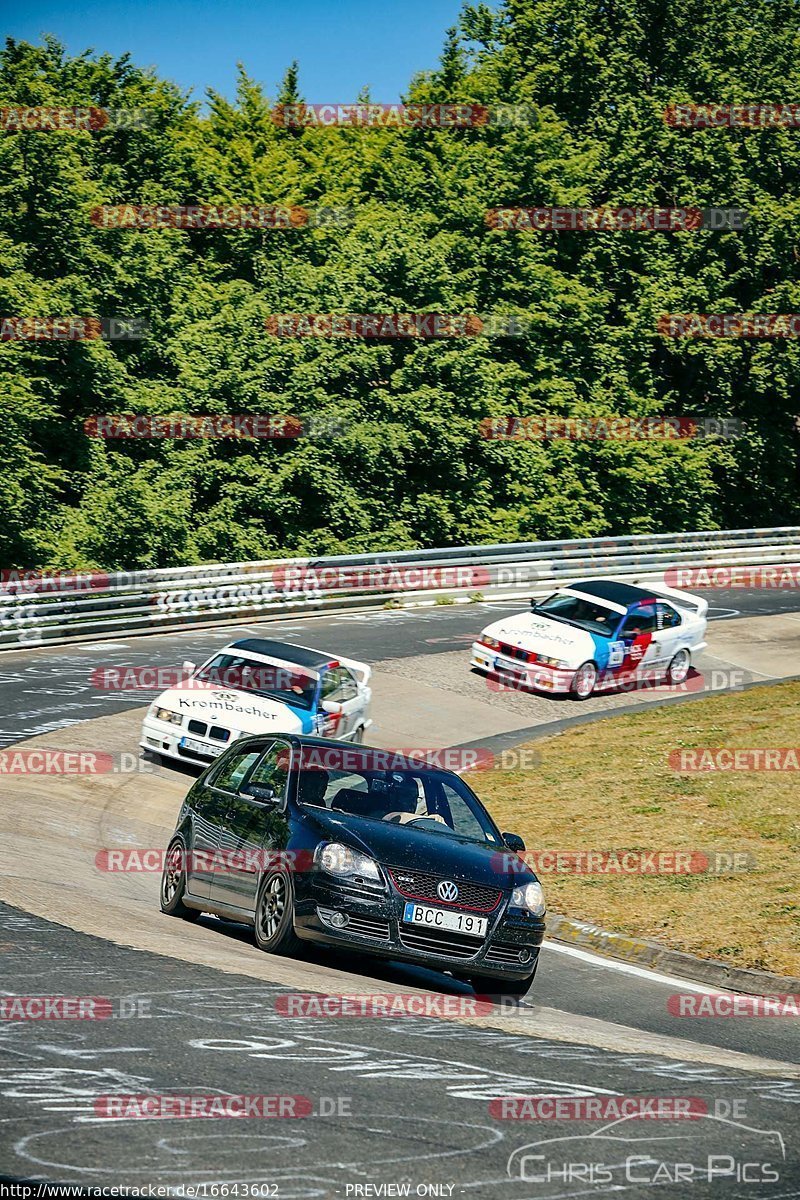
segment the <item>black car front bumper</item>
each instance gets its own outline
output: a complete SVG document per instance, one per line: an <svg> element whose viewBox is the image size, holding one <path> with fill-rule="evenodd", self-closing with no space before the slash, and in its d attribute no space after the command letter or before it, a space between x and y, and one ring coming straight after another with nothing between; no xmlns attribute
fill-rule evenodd
<svg viewBox="0 0 800 1200"><path fill-rule="evenodd" d="M526 978L534 969L545 930L544 920L523 912L508 913L508 898L504 895L494 912L484 912L455 908L475 916L485 916L489 922L486 934L481 937L410 924L402 919L407 898L391 887L379 891L337 880L315 871L296 900L295 929L298 937L313 942L415 963L437 970L468 976L472 974L519 980ZM429 907L448 909L446 905L424 900ZM344 916L346 923L337 927Z"/></svg>

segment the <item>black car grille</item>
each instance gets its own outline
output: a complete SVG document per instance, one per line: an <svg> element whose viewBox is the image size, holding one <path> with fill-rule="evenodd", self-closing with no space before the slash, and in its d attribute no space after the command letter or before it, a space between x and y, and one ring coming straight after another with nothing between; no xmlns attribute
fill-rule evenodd
<svg viewBox="0 0 800 1200"><path fill-rule="evenodd" d="M460 959L467 959L475 956L483 944L483 938L471 936L441 930L407 929L401 927L399 935L401 942L407 949L421 951L441 957Z"/></svg>
<svg viewBox="0 0 800 1200"><path fill-rule="evenodd" d="M397 867L389 867L389 874L396 889L404 896L410 899L431 901L439 906L482 912L490 912L497 908L502 896L501 890L488 886L454 880L458 889L458 898L453 902L449 903L441 899L437 892L437 885L448 877L435 874Z"/></svg>
<svg viewBox="0 0 800 1200"><path fill-rule="evenodd" d="M486 951L485 961L506 964L522 964L530 962L533 955L534 948L511 944L495 943ZM526 956L521 958L521 954Z"/></svg>
<svg viewBox="0 0 800 1200"><path fill-rule="evenodd" d="M389 940L390 934L389 921L362 915L349 914L349 921L346 930L361 936L384 940Z"/></svg>
<svg viewBox="0 0 800 1200"><path fill-rule="evenodd" d="M205 723L192 718L188 723L188 730L192 733L214 740L225 743L229 740L231 732L229 729L214 725L209 726Z"/></svg>
<svg viewBox="0 0 800 1200"><path fill-rule="evenodd" d="M529 662L528 656L528 652L523 649L501 642L500 647L501 653L508 657L527 663Z"/></svg>

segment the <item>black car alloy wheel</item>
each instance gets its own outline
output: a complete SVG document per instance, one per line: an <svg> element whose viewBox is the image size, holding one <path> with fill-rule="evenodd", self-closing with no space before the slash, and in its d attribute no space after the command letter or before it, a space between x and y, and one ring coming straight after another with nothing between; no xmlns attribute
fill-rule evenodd
<svg viewBox="0 0 800 1200"><path fill-rule="evenodd" d="M181 837L174 837L167 850L164 869L162 874L160 890L160 905L163 913L192 921L196 920L201 914L198 910L187 907L183 902L186 886L186 847Z"/></svg>
<svg viewBox="0 0 800 1200"><path fill-rule="evenodd" d="M294 890L291 875L283 870L275 870L265 874L260 885L256 903L254 927L256 944L263 950L272 953L290 955L296 952L301 944L294 932L293 924L294 906Z"/></svg>

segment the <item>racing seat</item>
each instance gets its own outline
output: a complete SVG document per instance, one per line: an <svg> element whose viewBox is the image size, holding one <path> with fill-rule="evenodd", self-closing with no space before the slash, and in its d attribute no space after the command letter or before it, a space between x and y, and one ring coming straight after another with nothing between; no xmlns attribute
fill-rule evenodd
<svg viewBox="0 0 800 1200"><path fill-rule="evenodd" d="M358 816L379 818L383 815L384 805L375 797L366 792L353 789L342 789L336 794L331 803L331 809Z"/></svg>
<svg viewBox="0 0 800 1200"><path fill-rule="evenodd" d="M301 769L298 791L298 798L301 803L306 803L318 807L325 807L324 799L329 781L329 774L326 770L310 768Z"/></svg>

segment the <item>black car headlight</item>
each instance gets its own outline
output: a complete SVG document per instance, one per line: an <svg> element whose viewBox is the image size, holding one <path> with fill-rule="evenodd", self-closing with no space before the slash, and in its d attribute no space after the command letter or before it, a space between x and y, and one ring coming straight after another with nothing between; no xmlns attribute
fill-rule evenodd
<svg viewBox="0 0 800 1200"><path fill-rule="evenodd" d="M375 860L340 843L320 843L315 853L315 862L317 866L328 873L338 877L359 878L379 883L383 881L378 865Z"/></svg>
<svg viewBox="0 0 800 1200"><path fill-rule="evenodd" d="M521 909L539 917L545 914L546 908L543 890L539 882L534 882L513 889L509 907Z"/></svg>

